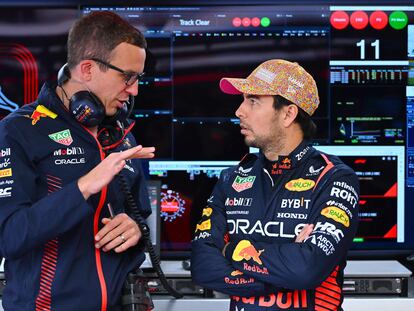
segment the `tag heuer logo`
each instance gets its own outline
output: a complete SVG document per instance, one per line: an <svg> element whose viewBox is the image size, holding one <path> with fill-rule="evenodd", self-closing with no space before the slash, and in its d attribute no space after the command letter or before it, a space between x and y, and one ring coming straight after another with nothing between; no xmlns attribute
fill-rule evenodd
<svg viewBox="0 0 414 311"><path fill-rule="evenodd" d="M232 185L232 188L239 192L243 191L252 187L255 180L256 176L252 176L244 177L236 176L236 177Z"/></svg>
<svg viewBox="0 0 414 311"><path fill-rule="evenodd" d="M67 129L62 131L54 133L48 135L52 140L60 144L62 144L68 146L72 144L73 140L69 129Z"/></svg>

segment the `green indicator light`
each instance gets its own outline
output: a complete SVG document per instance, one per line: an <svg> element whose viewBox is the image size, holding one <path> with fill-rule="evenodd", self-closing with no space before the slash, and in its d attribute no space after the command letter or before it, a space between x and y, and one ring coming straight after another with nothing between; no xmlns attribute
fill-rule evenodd
<svg viewBox="0 0 414 311"><path fill-rule="evenodd" d="M394 11L389 17L389 23L391 27L397 30L401 30L401 29L405 28L408 22L408 19L407 14L401 11Z"/></svg>
<svg viewBox="0 0 414 311"><path fill-rule="evenodd" d="M261 26L266 27L268 27L270 24L270 19L268 17L265 17L261 18Z"/></svg>
<svg viewBox="0 0 414 311"><path fill-rule="evenodd" d="M359 242L364 242L364 238L355 238L354 237L353 242L361 243Z"/></svg>

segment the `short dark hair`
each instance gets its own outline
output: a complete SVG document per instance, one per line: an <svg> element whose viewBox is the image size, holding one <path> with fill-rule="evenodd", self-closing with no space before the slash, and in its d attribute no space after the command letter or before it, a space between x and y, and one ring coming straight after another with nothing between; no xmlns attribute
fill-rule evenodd
<svg viewBox="0 0 414 311"><path fill-rule="evenodd" d="M307 140L310 140L314 138L317 130L317 126L316 125L311 118L309 114L307 114L304 110L299 107L298 108L298 113L294 121L295 122L299 124L303 133L303 138ZM273 106L276 111L278 111L284 107L292 104L294 105L295 104L279 95L275 95L273 96L274 100Z"/></svg>
<svg viewBox="0 0 414 311"><path fill-rule="evenodd" d="M68 50L67 54L68 68L73 68L83 60L87 59L96 58L109 62L113 50L121 43L125 42L139 47L145 49L147 46L145 38L142 33L118 15L112 12L106 11L93 12L81 18L73 24L69 32L67 46ZM101 69L106 69L104 65Z"/></svg>

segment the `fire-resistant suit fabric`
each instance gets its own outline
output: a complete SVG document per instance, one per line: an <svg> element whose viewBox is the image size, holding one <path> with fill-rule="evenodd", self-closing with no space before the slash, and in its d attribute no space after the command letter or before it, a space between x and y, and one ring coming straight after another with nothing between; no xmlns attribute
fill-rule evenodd
<svg viewBox="0 0 414 311"><path fill-rule="evenodd" d="M104 159L105 153L98 140L69 114L56 94L53 85L44 85L36 102L24 106L0 121L0 255L6 259L5 266L6 285L2 299L4 309L13 311L54 310L65 311L120 310L122 286L129 271L139 266L145 260L141 244L121 253L107 252L94 248L94 236L103 226L100 219L111 216L106 204L110 203L115 214L124 212L125 196L121 190L117 177L99 193L85 200L77 185L78 178L86 174ZM139 159L128 160L121 173L125 178L132 192L136 194L138 205L145 218L151 213L145 181ZM136 144L133 136L129 133L113 151L125 150Z"/></svg>
<svg viewBox="0 0 414 311"><path fill-rule="evenodd" d="M266 160L262 154L250 154L244 157L238 166L223 170L197 226L192 244L192 276L194 282L205 287L230 295L230 310L256 311L261 310L340 310L343 299L342 284L347 252L351 245L357 229L359 201L359 183L356 174L337 157L324 154L303 141L289 156L280 157L270 168L265 166ZM308 238L302 243L295 243L295 239L305 224L314 224L314 229Z"/></svg>

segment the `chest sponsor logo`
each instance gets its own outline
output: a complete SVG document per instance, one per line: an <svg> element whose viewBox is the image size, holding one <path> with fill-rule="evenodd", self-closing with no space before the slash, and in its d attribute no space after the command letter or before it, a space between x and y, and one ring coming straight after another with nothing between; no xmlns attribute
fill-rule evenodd
<svg viewBox="0 0 414 311"><path fill-rule="evenodd" d="M0 188L0 198L9 197L11 196L11 193L12 187L7 187L5 188Z"/></svg>
<svg viewBox="0 0 414 311"><path fill-rule="evenodd" d="M282 208L286 208L291 209L291 208L296 209L303 208L308 209L309 205L310 199L304 199L303 197L300 199L282 199L280 207Z"/></svg>
<svg viewBox="0 0 414 311"><path fill-rule="evenodd" d="M248 215L249 213L249 211L232 210L231 211L227 210L226 213L228 215Z"/></svg>
<svg viewBox="0 0 414 311"><path fill-rule="evenodd" d="M69 129L67 129L62 131L54 133L48 135L52 140L60 144L68 146L72 144L73 140Z"/></svg>
<svg viewBox="0 0 414 311"><path fill-rule="evenodd" d="M311 189L314 187L315 183L313 180L300 178L298 179L292 180L288 182L285 184L285 188L290 191L294 191L299 192L306 191Z"/></svg>
<svg viewBox="0 0 414 311"><path fill-rule="evenodd" d="M321 166L320 168L316 169L315 169L313 165L309 167L309 173L306 174L306 176L315 176L320 174L325 167L326 166Z"/></svg>
<svg viewBox="0 0 414 311"><path fill-rule="evenodd" d="M79 147L72 147L70 148L62 148L54 151L54 156L59 156L76 155L80 155L85 154L85 152L83 148Z"/></svg>
<svg viewBox="0 0 414 311"><path fill-rule="evenodd" d="M314 233L321 233L330 235L335 239L336 243L339 243L340 241L344 236L344 234L342 230L336 228L336 226L328 222L323 223L318 221L314 228Z"/></svg>
<svg viewBox="0 0 414 311"><path fill-rule="evenodd" d="M4 169L0 170L0 178L8 177L12 176L12 169L10 168L6 169Z"/></svg>
<svg viewBox="0 0 414 311"><path fill-rule="evenodd" d="M57 114L51 111L44 106L42 105L38 105L30 117L32 120L32 125L34 125L39 121L41 117L49 117L53 119L57 118Z"/></svg>
<svg viewBox="0 0 414 311"><path fill-rule="evenodd" d="M236 177L232 185L232 188L239 192L246 190L252 187L254 183L256 176L252 176L244 177L236 176Z"/></svg>
<svg viewBox="0 0 414 311"><path fill-rule="evenodd" d="M74 158L70 159L56 159L55 162L56 165L70 165L85 164L86 162L85 158Z"/></svg>
<svg viewBox="0 0 414 311"><path fill-rule="evenodd" d="M225 202L225 206L251 206L252 202L252 198L227 198Z"/></svg>
<svg viewBox="0 0 414 311"><path fill-rule="evenodd" d="M271 237L275 237L292 238L299 234L299 233L304 226L302 223L297 225L294 230L294 233L286 232L284 228L284 222L278 221L274 221L264 222L258 220L252 224L249 219L238 218L234 220L232 219L227 219L228 228L229 234L240 234L240 233L248 235L254 234L258 234L262 236Z"/></svg>
<svg viewBox="0 0 414 311"><path fill-rule="evenodd" d="M11 155L11 151L10 148L4 148L6 149L1 149L0 152L0 158L3 157L7 157L5 156L9 157Z"/></svg>
<svg viewBox="0 0 414 311"><path fill-rule="evenodd" d="M6 168L11 164L10 159L11 158L4 158L4 161L2 162L0 162L0 169L2 169Z"/></svg>
<svg viewBox="0 0 414 311"><path fill-rule="evenodd" d="M336 207L332 206L328 206L321 211L321 215L326 216L324 217L330 218L337 222L342 224L346 227L349 227L349 218L344 211Z"/></svg>
<svg viewBox="0 0 414 311"><path fill-rule="evenodd" d="M303 220L307 219L307 214L297 213L290 213L284 212L286 213L280 212L277 213L277 218L290 219L298 219Z"/></svg>

